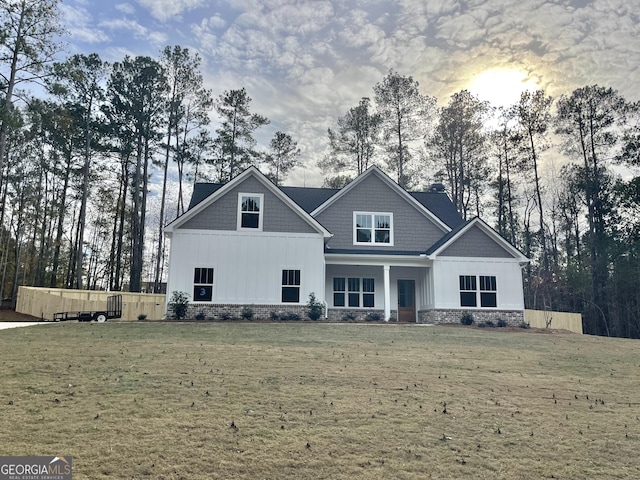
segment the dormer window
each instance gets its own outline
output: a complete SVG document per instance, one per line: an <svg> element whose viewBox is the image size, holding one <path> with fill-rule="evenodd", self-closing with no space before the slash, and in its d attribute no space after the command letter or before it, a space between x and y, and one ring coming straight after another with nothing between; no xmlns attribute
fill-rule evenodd
<svg viewBox="0 0 640 480"><path fill-rule="evenodd" d="M354 244L359 245L393 245L393 213L387 213L354 212Z"/></svg>
<svg viewBox="0 0 640 480"><path fill-rule="evenodd" d="M263 220L263 206L264 198L263 194L247 193L239 193L238 200L238 230L262 230Z"/></svg>

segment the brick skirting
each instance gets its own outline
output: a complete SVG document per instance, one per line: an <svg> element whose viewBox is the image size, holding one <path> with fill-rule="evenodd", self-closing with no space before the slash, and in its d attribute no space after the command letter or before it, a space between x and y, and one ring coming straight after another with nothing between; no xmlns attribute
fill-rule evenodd
<svg viewBox="0 0 640 480"><path fill-rule="evenodd" d="M246 318L242 313L249 310L253 313L252 319L259 320L308 320L306 305L271 305L206 304L188 304L186 319L215 320L230 320ZM468 313L473 314L475 324L490 321L496 323L501 319L511 326L520 326L524 321L524 311L504 310L473 310L451 309L432 309L417 311L418 323L438 324L459 323L463 314ZM384 310L378 309L329 308L327 318L323 315L318 321L326 320L336 322L351 321L355 322L376 321L384 321ZM397 310L391 310L391 322L397 321ZM168 314L166 318L174 318L172 314Z"/></svg>
<svg viewBox="0 0 640 480"><path fill-rule="evenodd" d="M422 310L418 312L418 323L438 324L459 323L463 314L469 313L473 316L475 324L483 322L491 321L495 324L500 320L504 320L509 326L520 326L524 321L524 311L504 310L473 310L451 309L435 309L431 310Z"/></svg>
<svg viewBox="0 0 640 480"><path fill-rule="evenodd" d="M245 318L243 314L245 310L253 312L252 319L271 319L276 320L280 319L284 320L291 319L291 316L298 315L300 319L307 319L307 306L295 304L289 305L268 305L262 304L258 305L254 304L245 305L231 304L188 304L186 319L219 320L229 320ZM173 315L168 315L168 318L173 318Z"/></svg>

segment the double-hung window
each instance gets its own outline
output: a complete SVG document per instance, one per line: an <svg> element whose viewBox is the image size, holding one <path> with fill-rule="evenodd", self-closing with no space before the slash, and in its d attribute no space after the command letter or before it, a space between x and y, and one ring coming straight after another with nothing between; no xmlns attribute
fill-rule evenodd
<svg viewBox="0 0 640 480"><path fill-rule="evenodd" d="M344 277L334 277L333 282L333 305L336 307L345 307L345 297L346 285Z"/></svg>
<svg viewBox="0 0 640 480"><path fill-rule="evenodd" d="M474 275L459 275L460 303L461 307L477 307L479 303L479 307L493 308L497 308L497 285L496 276L490 276L482 275L477 277ZM480 302L478 302L478 293Z"/></svg>
<svg viewBox="0 0 640 480"><path fill-rule="evenodd" d="M460 299L460 305L463 307L477 307L477 287L476 276L464 275L459 275Z"/></svg>
<svg viewBox="0 0 640 480"><path fill-rule="evenodd" d="M300 270L283 269L282 272L282 280L281 301L284 303L300 303Z"/></svg>
<svg viewBox="0 0 640 480"><path fill-rule="evenodd" d="M198 267L194 269L194 278L193 301L196 302L212 302L214 268L206 268Z"/></svg>
<svg viewBox="0 0 640 480"><path fill-rule="evenodd" d="M342 277L333 277L333 307L345 307L360 308L358 307L373 308L375 305L375 278L364 278L352 277L348 278Z"/></svg>
<svg viewBox="0 0 640 480"><path fill-rule="evenodd" d="M354 230L353 234L354 244L361 245L393 245L393 213L387 213L354 212Z"/></svg>
<svg viewBox="0 0 640 480"><path fill-rule="evenodd" d="M262 230L263 222L264 194L248 193L239 193L238 198L238 230Z"/></svg>
<svg viewBox="0 0 640 480"><path fill-rule="evenodd" d="M479 276L481 307L497 307L497 291L496 276Z"/></svg>

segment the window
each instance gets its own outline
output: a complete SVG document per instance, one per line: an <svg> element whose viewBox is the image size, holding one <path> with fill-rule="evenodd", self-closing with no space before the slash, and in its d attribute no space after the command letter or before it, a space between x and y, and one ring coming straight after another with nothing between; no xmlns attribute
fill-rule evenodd
<svg viewBox="0 0 640 480"><path fill-rule="evenodd" d="M368 244L393 245L393 215L390 213L374 213L354 212L354 244Z"/></svg>
<svg viewBox="0 0 640 480"><path fill-rule="evenodd" d="M480 307L494 308L497 307L497 284L495 276L477 276L459 275L460 301L461 307L478 307L477 297L478 291L478 284L479 282L480 303Z"/></svg>
<svg viewBox="0 0 640 480"><path fill-rule="evenodd" d="M338 307L343 307L345 306L359 308L359 307L372 308L375 306L375 280L372 278L354 278L334 277L333 282L333 306Z"/></svg>
<svg viewBox="0 0 640 480"><path fill-rule="evenodd" d="M238 210L238 229L253 229L262 230L263 218L263 194L255 194L239 193Z"/></svg>
<svg viewBox="0 0 640 480"><path fill-rule="evenodd" d="M213 281L214 268L194 268L194 279L193 302L208 302L212 301Z"/></svg>
<svg viewBox="0 0 640 480"><path fill-rule="evenodd" d="M360 278L348 278L348 292L349 290L348 299L348 307L360 307Z"/></svg>
<svg viewBox="0 0 640 480"><path fill-rule="evenodd" d="M281 301L284 303L299 303L300 299L300 270L282 270L282 292Z"/></svg>
<svg viewBox="0 0 640 480"><path fill-rule="evenodd" d="M363 301L362 303L363 307L373 308L375 304L375 282L373 278L363 278L362 281L363 289L363 293L362 297Z"/></svg>
<svg viewBox="0 0 640 480"><path fill-rule="evenodd" d="M476 276L471 276L459 275L460 291L460 305L464 307L477 307L476 280Z"/></svg>
<svg viewBox="0 0 640 480"><path fill-rule="evenodd" d="M480 289L480 293L481 307L497 307L497 293L496 276L479 276Z"/></svg>
<svg viewBox="0 0 640 480"><path fill-rule="evenodd" d="M333 299L333 305L336 307L345 307L345 277L335 277L333 280L333 292L334 290Z"/></svg>

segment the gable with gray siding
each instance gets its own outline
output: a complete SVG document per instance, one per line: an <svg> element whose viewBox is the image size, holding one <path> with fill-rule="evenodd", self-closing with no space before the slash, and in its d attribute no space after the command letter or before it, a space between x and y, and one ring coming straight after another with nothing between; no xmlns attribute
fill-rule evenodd
<svg viewBox="0 0 640 480"><path fill-rule="evenodd" d="M515 258L511 254L477 226L473 226L451 245L442 252L439 256L467 257L500 258Z"/></svg>
<svg viewBox="0 0 640 480"><path fill-rule="evenodd" d="M238 193L255 193L264 195L264 200L262 208L263 214L263 232L296 233L319 233L288 205L279 198L266 186L253 176L248 176L245 180L227 192L192 218L188 220L180 227L181 229L222 230L233 231L237 230L238 198Z"/></svg>
<svg viewBox="0 0 640 480"><path fill-rule="evenodd" d="M381 253L385 251L405 251L409 252L424 251L443 236L447 231L428 218L397 191L393 189L376 175L372 174L356 185L315 217L333 236L327 245L331 249L366 250ZM394 246L378 245L353 245L353 215L355 211L359 212L382 213L393 213L393 232Z"/></svg>

